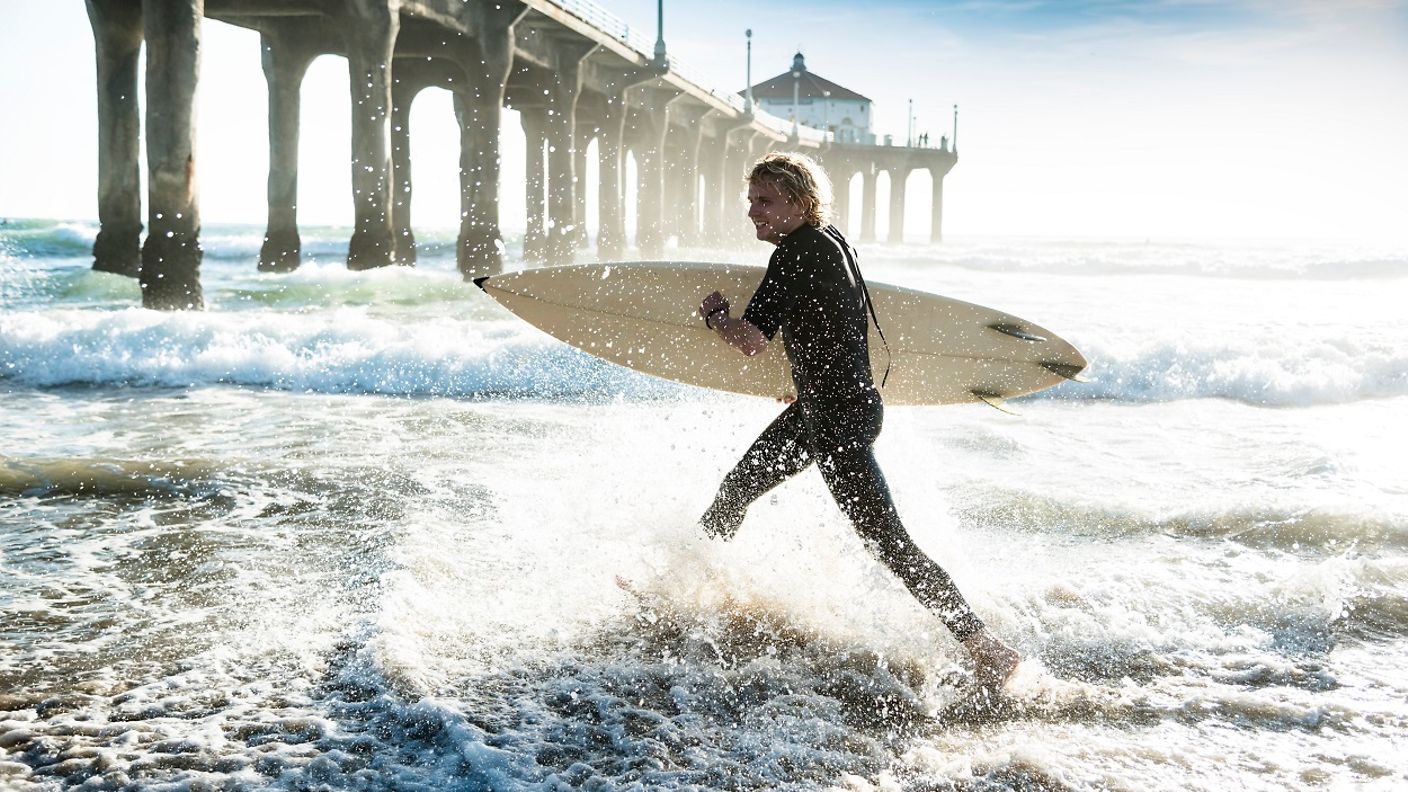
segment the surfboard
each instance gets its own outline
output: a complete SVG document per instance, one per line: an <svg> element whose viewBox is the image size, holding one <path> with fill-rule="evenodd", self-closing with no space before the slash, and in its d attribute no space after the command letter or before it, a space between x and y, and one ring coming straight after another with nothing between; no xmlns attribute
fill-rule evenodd
<svg viewBox="0 0 1408 792"><path fill-rule="evenodd" d="M545 267L478 278L474 281L488 295L521 318L561 341L604 360L668 380L736 393L777 398L795 394L780 336L756 357L746 357L705 327L697 312L702 297L717 289L729 299L734 316L739 316L764 276L763 267L705 262L646 261ZM1073 346L1045 328L1008 313L951 298L888 284L866 281L889 349L870 325L870 352L877 385L890 367L881 392L886 405L926 405L985 401L1001 408L1006 399L1038 391L1079 376L1088 363Z"/></svg>

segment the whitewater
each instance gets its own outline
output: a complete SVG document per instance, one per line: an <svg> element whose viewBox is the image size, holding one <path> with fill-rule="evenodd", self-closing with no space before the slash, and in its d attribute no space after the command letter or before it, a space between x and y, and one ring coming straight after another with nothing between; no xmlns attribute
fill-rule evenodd
<svg viewBox="0 0 1408 792"><path fill-rule="evenodd" d="M220 225L205 229L205 312L143 311L136 281L90 270L94 223L10 220L0 236L0 789L749 790L1397 789L1408 783L1408 341L1408 257L1402 250L1344 243L960 238L939 245L861 246L865 277L996 307L1053 329L1090 359L1089 379L1012 401L1013 416L982 405L888 409L876 452L914 538L953 575L981 617L1028 658L1002 700L971 701L963 649L868 555L810 470L757 503L733 542L710 542L694 525L720 479L780 405L651 379L569 349L508 314L455 273L453 233L420 233L420 265L357 273L344 269L347 229L305 229L303 267L288 275L257 273L259 229ZM674 258L764 263L768 248L670 251Z"/></svg>

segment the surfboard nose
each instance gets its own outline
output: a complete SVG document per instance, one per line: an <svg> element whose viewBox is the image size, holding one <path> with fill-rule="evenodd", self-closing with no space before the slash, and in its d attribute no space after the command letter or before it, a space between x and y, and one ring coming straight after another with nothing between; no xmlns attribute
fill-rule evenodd
<svg viewBox="0 0 1408 792"><path fill-rule="evenodd" d="M473 279L472 282L483 291L484 287L484 283L492 276L481 276Z"/></svg>

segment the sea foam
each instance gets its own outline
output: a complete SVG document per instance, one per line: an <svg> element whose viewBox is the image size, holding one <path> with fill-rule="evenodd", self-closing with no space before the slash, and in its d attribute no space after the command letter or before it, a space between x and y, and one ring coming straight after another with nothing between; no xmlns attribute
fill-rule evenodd
<svg viewBox="0 0 1408 792"><path fill-rule="evenodd" d="M580 396L643 399L706 393L642 375L592 358L504 315L493 319L494 308L478 293L460 293L482 318L437 317L404 324L369 307L348 306L317 312L246 311L163 314L134 308L100 312L70 309L16 311L0 316L0 380L40 387L75 385L141 385L167 387L225 384L330 393L363 393L470 398L491 395L551 398ZM1408 347L1381 339L1186 338L1175 328L1140 340L1072 337L1091 362L1085 383L1066 383L1035 398L1156 402L1215 397L1277 408L1408 396Z"/></svg>

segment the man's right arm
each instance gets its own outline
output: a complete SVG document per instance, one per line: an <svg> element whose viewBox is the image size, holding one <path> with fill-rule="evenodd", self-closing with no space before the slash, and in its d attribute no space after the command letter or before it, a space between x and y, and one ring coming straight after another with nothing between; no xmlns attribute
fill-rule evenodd
<svg viewBox="0 0 1408 792"><path fill-rule="evenodd" d="M726 342L746 355L755 356L764 350L770 341L762 330L746 319L730 317L728 301L717 290L705 298L701 305L700 313L709 327Z"/></svg>
<svg viewBox="0 0 1408 792"><path fill-rule="evenodd" d="M770 342L761 330L744 318L736 318L721 314L716 314L714 319L710 322L716 333L724 340L747 356L754 356L762 352Z"/></svg>

